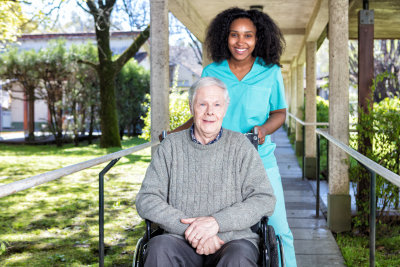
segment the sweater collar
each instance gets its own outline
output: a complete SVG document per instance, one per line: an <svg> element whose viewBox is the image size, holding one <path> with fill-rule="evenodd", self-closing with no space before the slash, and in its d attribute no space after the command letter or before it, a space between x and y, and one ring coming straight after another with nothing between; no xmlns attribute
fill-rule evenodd
<svg viewBox="0 0 400 267"><path fill-rule="evenodd" d="M194 134L194 124L192 124L192 126L190 128L190 132L191 138L193 142L199 144L203 144L197 140ZM215 139L205 145L209 145L214 143L218 141L221 137L223 132L223 129L222 126L218 134Z"/></svg>

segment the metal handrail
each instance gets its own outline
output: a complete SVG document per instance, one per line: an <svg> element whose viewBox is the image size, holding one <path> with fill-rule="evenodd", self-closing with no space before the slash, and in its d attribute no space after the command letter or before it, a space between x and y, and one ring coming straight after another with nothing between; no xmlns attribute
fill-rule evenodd
<svg viewBox="0 0 400 267"><path fill-rule="evenodd" d="M329 123L327 122L305 122L301 120L294 115L289 112L288 111L288 116L292 118L300 124L302 125L302 136L303 142L302 169L302 178L304 181L305 177L305 126L329 126ZM297 125L296 126L297 128Z"/></svg>
<svg viewBox="0 0 400 267"><path fill-rule="evenodd" d="M10 195L23 190L28 189L47 182L52 181L70 174L72 174L91 167L125 156L134 153L143 149L157 145L159 141L154 142L150 142L119 151L100 157L79 163L55 170L44 173L21 180L15 182L0 186L0 198Z"/></svg>
<svg viewBox="0 0 400 267"><path fill-rule="evenodd" d="M319 129L316 129L317 139L317 156L318 160L316 173L317 177L316 207L316 216L319 217L319 190L320 186L319 171L319 162L320 152L319 145L321 136L325 138L332 143L344 151L349 155L359 162L370 174L370 192L369 197L370 203L369 226L370 230L369 239L370 239L369 246L370 253L369 258L369 262L371 267L375 267L375 260L376 228L376 172L383 177L383 178L399 187L400 187L400 176L394 173L373 161L351 148L346 145L339 140L328 134L327 131L323 131Z"/></svg>
<svg viewBox="0 0 400 267"><path fill-rule="evenodd" d="M388 181L397 186L400 187L400 176L389 170L363 155L329 134L327 130L315 129L315 132L317 136L317 164L316 175L317 181L316 204L316 217L319 217L320 179L319 180L320 164L319 160L320 156L320 140L321 136L330 141L326 144L332 143L348 154L363 166L369 172L371 177L370 190L370 210L369 221L370 231L369 240L370 238L369 247L369 260L370 266L375 267L375 251L376 229L376 174L378 174ZM303 128L303 178L304 180L305 172L304 164L305 152L304 127L309 125L314 126L320 125L329 126L329 123L307 123L301 120L292 114L288 113L289 117L293 118L297 122L301 124ZM354 131L353 129L348 131Z"/></svg>
<svg viewBox="0 0 400 267"><path fill-rule="evenodd" d="M329 123L327 122L305 122L301 120L294 115L289 112L288 111L288 116L293 118L293 119L299 123L304 126L329 126Z"/></svg>
<svg viewBox="0 0 400 267"><path fill-rule="evenodd" d="M331 135L328 134L326 130L316 129L316 133L322 136L340 148L352 157L372 171L378 174L390 182L394 184L400 188L400 176L389 170L380 165L374 161L356 151L343 143Z"/></svg>
<svg viewBox="0 0 400 267"><path fill-rule="evenodd" d="M319 160L320 156L320 138L321 136L325 138L329 141L328 144L332 143L341 149L367 169L371 176L370 191L370 214L369 218L370 226L370 245L369 243L370 255L369 259L370 263L370 266L375 267L375 261L376 227L376 174L378 174L385 179L397 186L400 187L400 176L382 166L356 151L329 134L327 130L315 129L315 132L317 136L317 163L316 174L317 178L316 201L316 217L319 217L320 179L319 180L320 172L320 164ZM318 125L318 123L306 123L289 113L287 114L301 124L302 124L303 130L303 180L305 175L304 162L305 153L304 149L305 145L304 138L304 127L307 125ZM329 126L328 122L327 126Z"/></svg>
<svg viewBox="0 0 400 267"><path fill-rule="evenodd" d="M139 151L149 147L152 147L159 144L159 140L154 142L149 142L123 150L122 150L100 157L86 161L48 172L34 176L18 181L0 186L0 198L16 193L23 190L28 189L41 184L52 181L70 174L72 174L91 167L107 162L109 163L99 174L99 266L104 267L104 175L117 163L120 158Z"/></svg>

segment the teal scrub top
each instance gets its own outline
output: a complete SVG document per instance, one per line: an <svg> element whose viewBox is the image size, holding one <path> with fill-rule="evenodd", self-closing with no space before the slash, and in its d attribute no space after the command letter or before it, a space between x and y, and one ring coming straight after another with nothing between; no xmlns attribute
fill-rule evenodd
<svg viewBox="0 0 400 267"><path fill-rule="evenodd" d="M258 126L264 124L269 117L270 111L287 108L284 92L284 85L280 67L276 65L265 66L262 59L257 57L249 73L240 81L237 78L231 71L227 60L217 63L215 62L205 67L202 73L202 77L210 76L218 78L227 85L230 101L222 126L228 129L244 133L251 131L254 126ZM264 163L266 169L277 166L276 160L274 153L276 145L272 142L269 134L265 139L265 143L259 146L259 153Z"/></svg>

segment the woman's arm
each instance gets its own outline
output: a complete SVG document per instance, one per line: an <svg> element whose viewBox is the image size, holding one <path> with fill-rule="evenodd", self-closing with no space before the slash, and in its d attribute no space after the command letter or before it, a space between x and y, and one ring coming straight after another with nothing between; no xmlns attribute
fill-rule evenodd
<svg viewBox="0 0 400 267"><path fill-rule="evenodd" d="M268 120L262 125L258 126L255 126L255 128L258 128L258 133L259 143L260 145L264 143L265 141L265 136L273 133L282 126L285 121L286 117L286 109L279 109L270 112Z"/></svg>
<svg viewBox="0 0 400 267"><path fill-rule="evenodd" d="M193 117L192 117L183 124L179 126L173 130L172 131L168 131L167 134L168 134L181 131L187 129L189 129L193 123ZM162 141L162 134L159 135L159 140Z"/></svg>
<svg viewBox="0 0 400 267"><path fill-rule="evenodd" d="M187 129L189 129L193 123L193 117L192 117L183 124L179 126L173 130L168 133L171 133L177 132Z"/></svg>

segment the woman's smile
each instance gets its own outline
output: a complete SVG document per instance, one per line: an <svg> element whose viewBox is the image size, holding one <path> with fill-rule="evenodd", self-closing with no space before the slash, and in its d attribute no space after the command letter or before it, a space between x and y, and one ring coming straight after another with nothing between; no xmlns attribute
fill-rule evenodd
<svg viewBox="0 0 400 267"><path fill-rule="evenodd" d="M239 61L247 60L252 58L252 54L255 48L256 42L257 41L256 36L256 28L251 20L247 18L240 18L235 20L231 23L230 30L228 38L228 47L233 59Z"/></svg>

